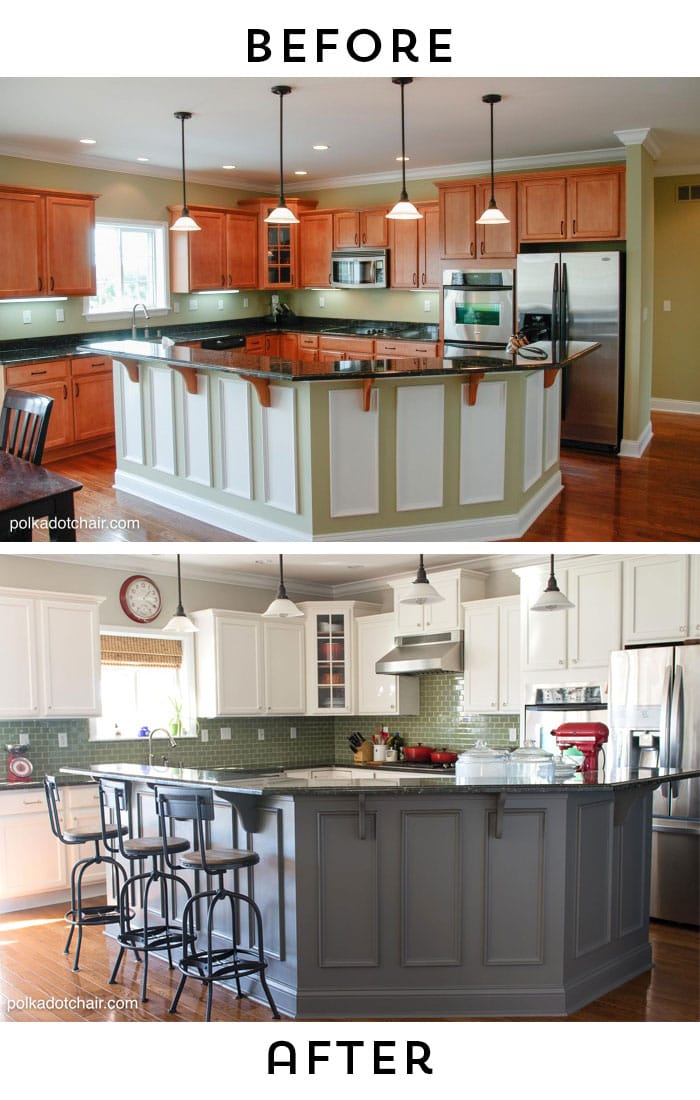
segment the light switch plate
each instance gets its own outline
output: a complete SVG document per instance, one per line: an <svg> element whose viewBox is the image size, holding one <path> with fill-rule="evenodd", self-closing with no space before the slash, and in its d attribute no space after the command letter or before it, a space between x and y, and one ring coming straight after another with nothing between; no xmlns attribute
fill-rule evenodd
<svg viewBox="0 0 700 1100"><path fill-rule="evenodd" d="M19 733L19 745L28 745L30 742L29 733Z"/></svg>
<svg viewBox="0 0 700 1100"><path fill-rule="evenodd" d="M257 733L258 741L264 741L265 737L265 732L263 728L258 728Z"/></svg>
<svg viewBox="0 0 700 1100"><path fill-rule="evenodd" d="M200 734L200 738L202 743L208 743L209 739L209 729L201 729Z"/></svg>
<svg viewBox="0 0 700 1100"><path fill-rule="evenodd" d="M290 739L296 739L297 737L297 728L295 727L290 727Z"/></svg>
<svg viewBox="0 0 700 1100"><path fill-rule="evenodd" d="M68 743L67 732L59 732L57 735L59 748L67 748Z"/></svg>
<svg viewBox="0 0 700 1100"><path fill-rule="evenodd" d="M220 739L223 741L231 741L231 729L227 727L225 728L221 728L220 733Z"/></svg>

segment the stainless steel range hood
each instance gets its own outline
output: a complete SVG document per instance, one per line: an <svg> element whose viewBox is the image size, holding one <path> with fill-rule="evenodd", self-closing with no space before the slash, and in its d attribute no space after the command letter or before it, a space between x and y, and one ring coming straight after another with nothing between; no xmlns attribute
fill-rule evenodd
<svg viewBox="0 0 700 1100"><path fill-rule="evenodd" d="M424 634L395 637L395 647L375 664L375 672L385 674L413 674L430 671L460 673L464 672L463 631L456 630L432 634Z"/></svg>

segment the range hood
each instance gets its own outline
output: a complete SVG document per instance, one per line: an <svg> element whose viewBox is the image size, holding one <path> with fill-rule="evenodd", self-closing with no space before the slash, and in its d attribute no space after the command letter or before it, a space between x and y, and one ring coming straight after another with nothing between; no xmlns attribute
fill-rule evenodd
<svg viewBox="0 0 700 1100"><path fill-rule="evenodd" d="M456 630L432 634L423 634L402 636L395 638L395 647L376 663L375 671L380 674L413 674L432 671L441 672L460 673L464 671L463 631Z"/></svg>

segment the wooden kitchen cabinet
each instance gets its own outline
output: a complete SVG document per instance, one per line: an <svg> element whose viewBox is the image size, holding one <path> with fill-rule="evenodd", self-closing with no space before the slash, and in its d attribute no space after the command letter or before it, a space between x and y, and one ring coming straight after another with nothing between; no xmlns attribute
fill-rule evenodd
<svg viewBox="0 0 700 1100"><path fill-rule="evenodd" d="M278 354L281 358L294 360L298 360L299 340L298 334L293 332L285 332L278 335Z"/></svg>
<svg viewBox="0 0 700 1100"><path fill-rule="evenodd" d="M518 212L519 238L521 242L624 239L626 232L625 215L624 168L607 168L555 174L542 174L518 181Z"/></svg>
<svg viewBox="0 0 700 1100"><path fill-rule="evenodd" d="M0 255L0 298L95 295L96 290L94 250L95 200L100 196L73 192L62 192L0 187L0 235L3 245Z"/></svg>
<svg viewBox="0 0 700 1100"><path fill-rule="evenodd" d="M299 260L299 224L281 225L268 224L264 219L277 207L277 199L242 199L238 206L256 214L258 226L258 287L265 289L287 289L300 285ZM299 218L302 213L314 210L316 206L316 201L291 198L286 201L289 209Z"/></svg>
<svg viewBox="0 0 700 1100"><path fill-rule="evenodd" d="M313 212L300 215L300 274L299 283L301 287L325 287L331 284L331 254L333 246L333 223L334 215L330 212Z"/></svg>
<svg viewBox="0 0 700 1100"><path fill-rule="evenodd" d="M626 559L623 563L623 638L624 644L684 641L689 635L690 560L688 555L671 555L648 555Z"/></svg>
<svg viewBox="0 0 700 1100"><path fill-rule="evenodd" d="M568 203L569 209L568 228L570 240L597 240L616 239L625 236L625 225L622 218L621 172L582 173L570 176L568 180Z"/></svg>
<svg viewBox="0 0 700 1100"><path fill-rule="evenodd" d="M494 193L498 208L509 220L508 224L494 225L476 225L476 245L478 258L487 260L496 259L512 259L517 255L518 245L517 222L517 187L515 182L495 182ZM480 217L488 206L491 196L490 182L486 184L478 184L476 194L476 216Z"/></svg>
<svg viewBox="0 0 700 1100"><path fill-rule="evenodd" d="M355 713L375 715L416 715L420 713L419 679L413 676L376 674L375 663L393 648L396 631L396 621L393 613L364 616L356 619L357 663L358 692Z"/></svg>
<svg viewBox="0 0 700 1100"><path fill-rule="evenodd" d="M491 196L490 180L440 186L440 242L441 254L444 259L511 259L517 255L517 187L512 180L502 181L496 180L494 190L497 205L510 220L507 225L483 226L475 223L486 208Z"/></svg>
<svg viewBox="0 0 700 1100"><path fill-rule="evenodd" d="M390 219L389 237L390 259L390 285L392 289L438 288L440 283L439 246L439 209L437 204L418 204L417 208L424 216L420 219L403 221Z"/></svg>
<svg viewBox="0 0 700 1100"><path fill-rule="evenodd" d="M305 704L304 649L306 644L303 621L269 621L257 614L209 609L192 614L199 629L195 642L197 670L198 713L204 717L275 714L304 714Z"/></svg>
<svg viewBox="0 0 700 1100"><path fill-rule="evenodd" d="M464 686L464 712L518 713L521 705L520 656L520 598L516 596L474 601L463 604L465 661Z"/></svg>
<svg viewBox="0 0 700 1100"><path fill-rule="evenodd" d="M190 206L190 213L200 227L199 233L169 233L171 264L171 288L176 294L223 289L252 289L258 286L258 219L254 213L212 207ZM171 224L181 215L182 206L170 206Z"/></svg>
<svg viewBox="0 0 700 1100"><path fill-rule="evenodd" d="M53 458L88 452L114 441L114 405L112 360L98 355L68 359L48 360L12 365L5 368L5 385L49 396L54 399L43 456Z"/></svg>
<svg viewBox="0 0 700 1100"><path fill-rule="evenodd" d="M336 211L333 215L333 249L368 247L383 248L388 247L388 222L386 216L388 208L382 207L377 209Z"/></svg>
<svg viewBox="0 0 700 1100"><path fill-rule="evenodd" d="M403 340L374 340L374 357L391 357L395 358L406 357L412 358L435 357L438 353L439 344L435 342L418 342Z"/></svg>
<svg viewBox="0 0 700 1100"><path fill-rule="evenodd" d="M2 588L0 592L0 634L13 640L12 646L7 646L4 659L0 664L0 718L87 717L100 715L99 606L103 598L44 593L38 598L36 593Z"/></svg>
<svg viewBox="0 0 700 1100"><path fill-rule="evenodd" d="M560 241L566 239L567 221L567 181L564 175L551 177L546 175L518 182L518 212L519 240L524 241Z"/></svg>
<svg viewBox="0 0 700 1100"><path fill-rule="evenodd" d="M357 358L358 359L371 359L374 353L374 340L360 337L338 337L321 335L318 340L318 355L320 359L337 360Z"/></svg>

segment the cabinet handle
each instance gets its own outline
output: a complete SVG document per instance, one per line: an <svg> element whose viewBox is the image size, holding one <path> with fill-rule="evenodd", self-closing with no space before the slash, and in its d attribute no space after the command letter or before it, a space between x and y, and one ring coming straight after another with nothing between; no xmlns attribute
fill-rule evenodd
<svg viewBox="0 0 700 1100"><path fill-rule="evenodd" d="M42 376L48 373L47 372L44 368L44 370L38 370L29 372L31 376Z"/></svg>
<svg viewBox="0 0 700 1100"><path fill-rule="evenodd" d="M680 633L683 634L687 633L687 627L683 626L680 626L679 629Z"/></svg>
<svg viewBox="0 0 700 1100"><path fill-rule="evenodd" d="M426 279L425 273L424 271L421 275L421 281L422 285L425 285Z"/></svg>
<svg viewBox="0 0 700 1100"><path fill-rule="evenodd" d="M564 220L561 220L560 227L560 235L564 237Z"/></svg>
<svg viewBox="0 0 700 1100"><path fill-rule="evenodd" d="M415 271L412 276L412 282L415 287L418 283L417 274Z"/></svg>
<svg viewBox="0 0 700 1100"><path fill-rule="evenodd" d="M576 664L578 660L577 658L572 658L571 662L572 664Z"/></svg>
<svg viewBox="0 0 700 1100"><path fill-rule="evenodd" d="M41 291L43 290L43 281L41 276L39 276L38 279L38 290Z"/></svg>
<svg viewBox="0 0 700 1100"><path fill-rule="evenodd" d="M77 399L79 396L79 385L76 381L75 386L74 394Z"/></svg>
<svg viewBox="0 0 700 1100"><path fill-rule="evenodd" d="M480 252L482 256L484 255L485 247L483 239L480 243Z"/></svg>
<svg viewBox="0 0 700 1100"><path fill-rule="evenodd" d="M576 219L573 219L572 230L573 235L576 235Z"/></svg>
<svg viewBox="0 0 700 1100"><path fill-rule="evenodd" d="M99 369L104 367L105 365L105 361L104 360L91 363L90 365L92 369Z"/></svg>
<svg viewBox="0 0 700 1100"><path fill-rule="evenodd" d="M508 705L506 700L504 700L501 705L504 708L508 707L506 706Z"/></svg>
<svg viewBox="0 0 700 1100"><path fill-rule="evenodd" d="M53 276L50 276L50 290L53 291L55 287L55 283L54 278Z"/></svg>
<svg viewBox="0 0 700 1100"><path fill-rule="evenodd" d="M472 240L470 243L470 249L469 253L472 257L474 254L474 243Z"/></svg>
<svg viewBox="0 0 700 1100"><path fill-rule="evenodd" d="M23 800L22 804L27 806L34 805L41 805L42 803L40 799L36 800Z"/></svg>
<svg viewBox="0 0 700 1100"><path fill-rule="evenodd" d="M332 273L329 273L328 278L328 282L330 286L332 282Z"/></svg>
<svg viewBox="0 0 700 1100"><path fill-rule="evenodd" d="M225 287L226 283L226 278L224 274L222 274L221 279L221 287Z"/></svg>
<svg viewBox="0 0 700 1100"><path fill-rule="evenodd" d="M354 238L355 244L359 244L359 234L357 233L355 233Z"/></svg>
<svg viewBox="0 0 700 1100"><path fill-rule="evenodd" d="M560 659L558 663L563 666L565 662L564 661L563 659Z"/></svg>
<svg viewBox="0 0 700 1100"><path fill-rule="evenodd" d="M64 383L63 386L64 396L64 400L68 400L68 389L67 384Z"/></svg>
<svg viewBox="0 0 700 1100"><path fill-rule="evenodd" d="M364 233L362 235L362 243L365 244L367 240L367 235L368 234Z"/></svg>

